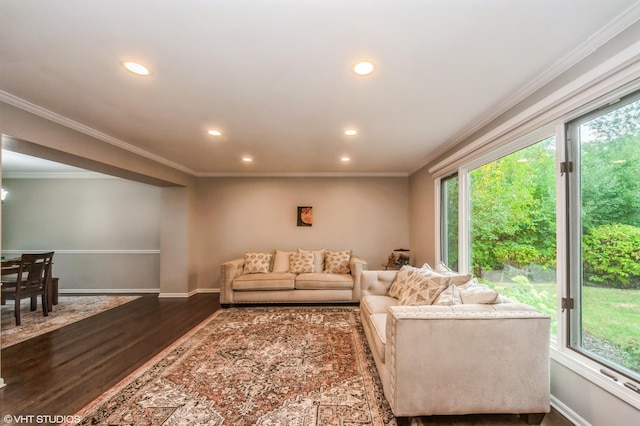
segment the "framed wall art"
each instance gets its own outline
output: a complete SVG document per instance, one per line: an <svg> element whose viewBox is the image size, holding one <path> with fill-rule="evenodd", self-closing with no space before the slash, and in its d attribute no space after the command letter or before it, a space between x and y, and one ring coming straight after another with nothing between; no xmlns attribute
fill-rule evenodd
<svg viewBox="0 0 640 426"><path fill-rule="evenodd" d="M310 206L297 206L297 226L306 226L310 227L313 223L313 208Z"/></svg>

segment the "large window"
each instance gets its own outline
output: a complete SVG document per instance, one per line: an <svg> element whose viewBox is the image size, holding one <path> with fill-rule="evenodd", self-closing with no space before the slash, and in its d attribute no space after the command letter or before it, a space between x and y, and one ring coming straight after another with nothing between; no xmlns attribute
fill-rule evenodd
<svg viewBox="0 0 640 426"><path fill-rule="evenodd" d="M442 261L450 268L457 271L458 269L458 176L455 174L441 180L440 188L441 200L440 200L442 224L441 229L441 247Z"/></svg>
<svg viewBox="0 0 640 426"><path fill-rule="evenodd" d="M603 374L623 375L636 380L640 379L640 95L636 94L606 108L594 111L567 124L568 177L570 198L569 211L569 224L572 252L569 282L570 288L566 304L569 309L569 344L571 348L600 363L605 367Z"/></svg>
<svg viewBox="0 0 640 426"><path fill-rule="evenodd" d="M552 335L556 332L557 291L556 272L556 211L555 178L556 146L554 136L469 171L469 184L470 218L469 223L470 269L478 279L508 297L533 306L552 317Z"/></svg>

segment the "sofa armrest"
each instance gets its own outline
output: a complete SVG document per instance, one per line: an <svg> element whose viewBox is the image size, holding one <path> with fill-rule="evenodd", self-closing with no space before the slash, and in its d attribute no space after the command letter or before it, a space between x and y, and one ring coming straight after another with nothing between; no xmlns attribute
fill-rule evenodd
<svg viewBox="0 0 640 426"><path fill-rule="evenodd" d="M516 303L493 305L419 306L393 306L388 309L386 328L385 365L387 369L389 385L384 392L396 416L465 414L472 413L545 413L550 411L550 375L549 358L550 318L527 305Z"/></svg>
<svg viewBox="0 0 640 426"><path fill-rule="evenodd" d="M350 272L353 278L354 283L352 297L352 302L357 302L360 300L361 276L362 272L366 270L368 266L367 262L363 259L355 256L351 256L349 264L350 268Z"/></svg>
<svg viewBox="0 0 640 426"><path fill-rule="evenodd" d="M222 280L220 294L220 304L229 304L233 303L233 293L232 284L234 279L242 274L244 269L244 258L239 258L221 264L221 278Z"/></svg>

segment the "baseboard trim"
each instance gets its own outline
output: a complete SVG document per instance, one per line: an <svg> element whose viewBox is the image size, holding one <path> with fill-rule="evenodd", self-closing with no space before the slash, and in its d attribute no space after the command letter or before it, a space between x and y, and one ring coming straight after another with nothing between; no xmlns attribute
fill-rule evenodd
<svg viewBox="0 0 640 426"><path fill-rule="evenodd" d="M105 293L110 294L135 293L141 293L158 294L158 298L176 298L174 297L183 298L190 297L196 294L220 294L220 288L211 288L197 289L187 293L173 293L161 292L159 288L147 289L91 289L72 289L68 288L66 289L60 289L58 294L101 294Z"/></svg>
<svg viewBox="0 0 640 426"><path fill-rule="evenodd" d="M551 406L562 415L570 421L577 426L591 426L590 423L583 418L569 407L551 394Z"/></svg>
<svg viewBox="0 0 640 426"><path fill-rule="evenodd" d="M150 289L147 288L143 289L115 289L111 288L105 289L73 289L67 288L65 289L59 289L59 294L104 294L102 293L111 294L136 293L148 293L152 294L156 293L160 293L160 288Z"/></svg>

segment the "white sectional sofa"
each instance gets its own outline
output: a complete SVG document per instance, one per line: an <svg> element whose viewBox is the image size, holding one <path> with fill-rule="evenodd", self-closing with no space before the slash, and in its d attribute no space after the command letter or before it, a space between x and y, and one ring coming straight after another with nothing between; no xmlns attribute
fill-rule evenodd
<svg viewBox="0 0 640 426"><path fill-rule="evenodd" d="M341 302L358 303L360 296L360 275L367 265L363 259L351 255L350 250L333 251L327 250L307 250L299 249L295 251L274 250L267 252L248 252L245 257L226 262L221 265L221 273L222 277L220 303L224 307L234 304L263 303L332 303Z"/></svg>
<svg viewBox="0 0 640 426"><path fill-rule="evenodd" d="M549 350L550 318L527 305L491 295L475 293L467 288L468 302L481 301L494 303L462 303L460 296L454 304L406 306L400 305L398 298L389 295L390 289L398 271L363 271L361 280L362 292L360 308L363 327L381 379L385 395L396 417L499 413L527 414L528 424L539 424L550 409L550 383ZM453 293L461 294L464 287L451 284Z"/></svg>

